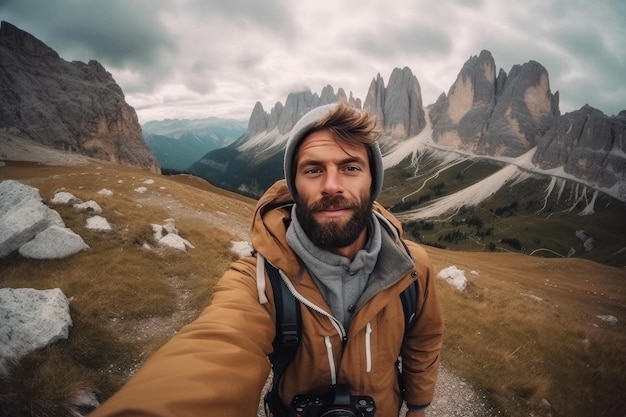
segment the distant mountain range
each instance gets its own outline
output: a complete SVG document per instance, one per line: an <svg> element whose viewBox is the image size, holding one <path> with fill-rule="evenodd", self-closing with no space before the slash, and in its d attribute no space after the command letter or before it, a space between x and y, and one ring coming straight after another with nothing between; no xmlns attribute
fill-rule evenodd
<svg viewBox="0 0 626 417"><path fill-rule="evenodd" d="M524 168L531 171L558 173L626 202L626 111L610 117L587 105L576 111L561 116L558 106L558 93L551 93L548 73L542 65L534 61L512 67L508 74L501 68L498 73L490 51L482 51L480 55L471 57L463 66L456 80L447 94L442 93L435 103L425 108L422 103L421 92L418 80L407 67L393 70L386 88L379 74L372 80L363 108L377 115L386 134L381 143L386 154L402 149L408 153L418 151L411 147L412 139L419 135L427 136L434 147L452 152L487 158L517 158L532 151L531 160ZM268 114L259 103L253 108L245 135L231 145L210 152L189 168L190 172L222 187L257 196L283 174L279 165L289 131L301 116L312 108L342 99L360 108L360 98L348 97L341 87L335 95L333 86L327 86L320 94L304 91L289 94L284 105L278 102Z"/></svg>
<svg viewBox="0 0 626 417"><path fill-rule="evenodd" d="M221 119L213 117L202 119L170 119L158 121L150 121L141 126L145 140L156 156L164 172L169 171L180 172L185 171L203 155L215 149L227 146L239 138L246 132L247 126L246 122L228 119Z"/></svg>

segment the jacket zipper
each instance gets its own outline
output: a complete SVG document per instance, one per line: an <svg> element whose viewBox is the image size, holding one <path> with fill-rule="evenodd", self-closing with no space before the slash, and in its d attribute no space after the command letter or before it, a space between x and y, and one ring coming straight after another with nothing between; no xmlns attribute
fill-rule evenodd
<svg viewBox="0 0 626 417"><path fill-rule="evenodd" d="M371 342L371 338L372 328L370 323L368 322L366 327L365 336L365 343L366 365L366 372L369 373L372 371L372 365Z"/></svg>

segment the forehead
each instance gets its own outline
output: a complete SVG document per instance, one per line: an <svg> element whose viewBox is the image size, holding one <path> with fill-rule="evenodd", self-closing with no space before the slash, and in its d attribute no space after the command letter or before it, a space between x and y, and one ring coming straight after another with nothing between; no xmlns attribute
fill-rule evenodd
<svg viewBox="0 0 626 417"><path fill-rule="evenodd" d="M353 158L360 159L364 162L368 162L369 158L366 144L349 142L335 137L329 129L322 129L311 133L301 142L296 156L299 163L302 159L327 160Z"/></svg>

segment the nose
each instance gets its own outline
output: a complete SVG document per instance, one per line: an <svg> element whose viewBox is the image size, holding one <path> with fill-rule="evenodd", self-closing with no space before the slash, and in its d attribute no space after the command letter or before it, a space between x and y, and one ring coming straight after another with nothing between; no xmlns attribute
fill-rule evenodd
<svg viewBox="0 0 626 417"><path fill-rule="evenodd" d="M325 174L324 179L322 186L322 194L330 196L343 193L344 189L341 179L340 174L336 169L328 169Z"/></svg>

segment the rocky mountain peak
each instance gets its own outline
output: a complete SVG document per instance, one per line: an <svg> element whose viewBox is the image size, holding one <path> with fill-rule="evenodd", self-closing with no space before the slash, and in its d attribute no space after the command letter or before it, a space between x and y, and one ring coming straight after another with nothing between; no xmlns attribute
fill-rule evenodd
<svg viewBox="0 0 626 417"><path fill-rule="evenodd" d="M14 47L23 49L27 53L35 55L47 55L54 58L60 58L58 54L44 43L30 34L20 29L8 22L2 21L0 24L0 42L5 42L14 45Z"/></svg>
<svg viewBox="0 0 626 417"><path fill-rule="evenodd" d="M447 95L440 96L431 112L431 121L433 125L433 140L445 146L451 146L468 151L475 151L485 132L495 105L497 86L495 71L495 62L490 52L484 50L477 56L472 56L465 63ZM506 74L498 76L505 78Z"/></svg>
<svg viewBox="0 0 626 417"><path fill-rule="evenodd" d="M454 84L435 112L437 119L431 119L434 125L433 139L442 145L453 146L466 151L494 156L516 157L533 148L549 128L559 114L558 103L558 93L553 95L550 90L548 73L542 65L533 60L521 65L514 65L507 75L501 68L496 78L495 63L490 51L482 51L479 56L473 56L465 63Z"/></svg>
<svg viewBox="0 0 626 417"><path fill-rule="evenodd" d="M126 103L122 90L105 68L95 60L85 63L77 61L67 62L40 40L8 23L2 22L0 30L0 88L4 92L0 97L0 129L28 138L48 146L130 166L134 166L160 173L158 162L144 140L135 110Z"/></svg>
<svg viewBox="0 0 626 417"><path fill-rule="evenodd" d="M588 105L584 105L581 109L568 113L557 118L555 123L546 133L537 146L532 162L543 169L552 169L562 166L565 172L574 176L608 188L625 186L626 180L626 116L625 111L620 112L620 116L607 117L603 112Z"/></svg>
<svg viewBox="0 0 626 417"><path fill-rule="evenodd" d="M408 66L401 69L395 67L390 77L388 86L385 88L384 82L380 74L371 82L365 102L364 108L377 116L382 125L385 135L393 140L400 140L417 135L425 127L425 113L423 108L420 84Z"/></svg>

